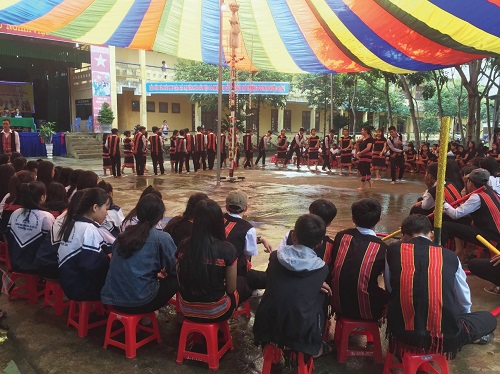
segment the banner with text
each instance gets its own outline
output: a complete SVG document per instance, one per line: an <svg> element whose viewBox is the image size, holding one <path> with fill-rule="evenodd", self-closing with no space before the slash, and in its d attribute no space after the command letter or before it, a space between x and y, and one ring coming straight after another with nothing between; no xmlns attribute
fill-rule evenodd
<svg viewBox="0 0 500 374"><path fill-rule="evenodd" d="M150 82L146 84L146 93L149 94L218 94L218 82ZM235 93L240 94L265 95L288 95L290 91L290 82L235 82ZM223 82L222 89L224 94L229 94L231 89L230 82Z"/></svg>
<svg viewBox="0 0 500 374"><path fill-rule="evenodd" d="M55 36L49 35L45 33L32 30L18 26L13 25L9 25L0 23L0 33L29 37L42 39L58 41L67 42L73 42L69 40Z"/></svg>
<svg viewBox="0 0 500 374"><path fill-rule="evenodd" d="M97 119L98 115L103 103L106 102L111 105L111 100L110 93L111 95L110 76L110 64L109 66L110 52L109 47L97 46L90 45L92 86L92 99L94 132L102 132L101 126Z"/></svg>

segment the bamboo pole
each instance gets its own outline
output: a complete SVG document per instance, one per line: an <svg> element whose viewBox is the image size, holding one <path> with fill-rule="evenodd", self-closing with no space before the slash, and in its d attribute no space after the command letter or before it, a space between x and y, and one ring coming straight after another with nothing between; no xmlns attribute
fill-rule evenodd
<svg viewBox="0 0 500 374"><path fill-rule="evenodd" d="M438 170L437 179L437 186L441 187L436 189L435 207L434 216L434 242L441 244L442 222L444 195L444 188L441 188L445 183L446 166L449 135L451 121L451 117L443 117L441 123L441 128L439 144Z"/></svg>
<svg viewBox="0 0 500 374"><path fill-rule="evenodd" d="M466 195L455 201L450 204L453 208L469 199L469 197L473 194L482 192L485 188L485 186L483 186ZM401 229L398 229L398 230L388 235L384 234L377 233L377 236L383 236L382 240L384 241L392 238L397 235L401 234ZM434 213L432 213L427 216L428 218L432 218L434 217Z"/></svg>
<svg viewBox="0 0 500 374"><path fill-rule="evenodd" d="M476 238L479 242L480 242L494 255L500 255L500 251L496 248L488 241L483 237L481 235L477 235Z"/></svg>

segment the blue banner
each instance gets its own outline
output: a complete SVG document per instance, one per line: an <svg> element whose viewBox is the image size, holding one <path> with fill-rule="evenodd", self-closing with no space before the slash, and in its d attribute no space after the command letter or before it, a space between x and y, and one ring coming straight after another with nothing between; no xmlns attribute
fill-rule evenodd
<svg viewBox="0 0 500 374"><path fill-rule="evenodd" d="M149 94L218 94L218 82L150 82L146 84L146 93ZM288 95L290 91L290 82L235 82L235 93L240 94L265 95ZM223 82L222 88L224 94L230 94L230 82Z"/></svg>

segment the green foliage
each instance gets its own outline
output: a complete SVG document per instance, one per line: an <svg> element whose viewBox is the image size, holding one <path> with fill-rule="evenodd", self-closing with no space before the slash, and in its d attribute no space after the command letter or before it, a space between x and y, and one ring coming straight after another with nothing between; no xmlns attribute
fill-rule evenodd
<svg viewBox="0 0 500 374"><path fill-rule="evenodd" d="M242 123L246 120L246 116L243 114L237 113L236 116L236 121L235 125L238 130L238 131L243 132L245 131L245 127ZM221 129L224 131L230 131L231 127L232 127L230 121L231 120L230 115L225 114L226 118L223 118L221 122Z"/></svg>
<svg viewBox="0 0 500 374"><path fill-rule="evenodd" d="M103 103L101 108L98 114L98 122L102 124L111 124L114 120L115 119L114 114L108 103L104 102L106 103Z"/></svg>
<svg viewBox="0 0 500 374"><path fill-rule="evenodd" d="M55 130L56 128L56 122L47 122L39 128L39 135L42 139L45 144L51 144L52 142L52 136L56 134Z"/></svg>
<svg viewBox="0 0 500 374"><path fill-rule="evenodd" d="M349 119L346 117L339 114L336 114L333 118L333 124L334 128L336 131L342 128L350 126L349 125Z"/></svg>
<svg viewBox="0 0 500 374"><path fill-rule="evenodd" d="M440 129L440 123L437 117L430 115L426 114L424 118L420 122L420 126L419 126L421 131L424 135L426 140L427 141L430 135L434 134L439 133Z"/></svg>

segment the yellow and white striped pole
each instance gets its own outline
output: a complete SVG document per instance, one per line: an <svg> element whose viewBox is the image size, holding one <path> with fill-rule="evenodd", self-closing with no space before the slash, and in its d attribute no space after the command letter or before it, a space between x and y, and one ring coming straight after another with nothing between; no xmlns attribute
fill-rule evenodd
<svg viewBox="0 0 500 374"><path fill-rule="evenodd" d="M451 117L443 117L441 123L441 127L439 143L438 171L437 178L437 185L435 202L434 219L434 241L439 244L441 243L442 224L442 220L444 197L444 189L447 159L449 135L451 121Z"/></svg>

